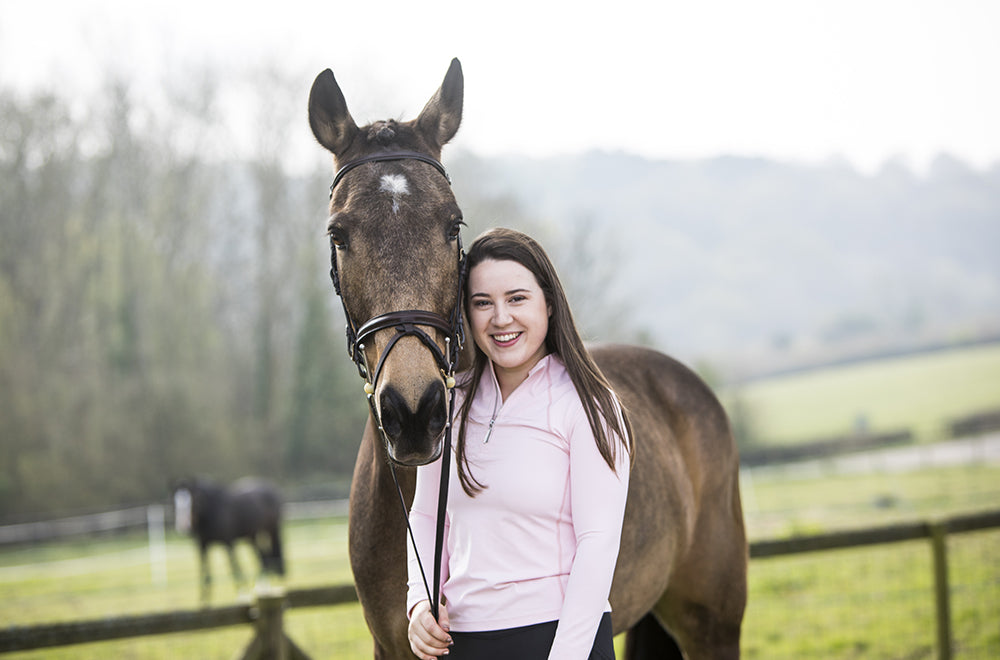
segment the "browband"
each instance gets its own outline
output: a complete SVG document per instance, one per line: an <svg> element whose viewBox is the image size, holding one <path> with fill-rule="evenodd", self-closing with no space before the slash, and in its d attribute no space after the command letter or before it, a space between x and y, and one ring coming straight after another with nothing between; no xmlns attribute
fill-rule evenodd
<svg viewBox="0 0 1000 660"><path fill-rule="evenodd" d="M419 152L407 151L400 151L398 152L392 152L372 154L358 158L347 163L338 170L330 187L330 194L332 195L334 189L343 177L351 170L363 164L373 162L403 160L417 160L431 165L441 173L446 179L450 185L451 179L444 167L439 161Z"/></svg>

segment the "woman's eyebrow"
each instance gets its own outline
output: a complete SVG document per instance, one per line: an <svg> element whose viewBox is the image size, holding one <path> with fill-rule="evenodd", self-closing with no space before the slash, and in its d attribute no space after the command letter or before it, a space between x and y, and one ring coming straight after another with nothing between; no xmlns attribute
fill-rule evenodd
<svg viewBox="0 0 1000 660"><path fill-rule="evenodd" d="M518 293L530 293L530 289L524 288L519 288L505 291L503 295L507 296L512 295ZM483 297L490 297L488 293L482 292L469 293L470 298Z"/></svg>

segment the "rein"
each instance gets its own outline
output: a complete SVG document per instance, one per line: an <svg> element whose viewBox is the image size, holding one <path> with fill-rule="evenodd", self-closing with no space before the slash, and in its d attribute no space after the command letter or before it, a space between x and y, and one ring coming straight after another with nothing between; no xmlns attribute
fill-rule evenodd
<svg viewBox="0 0 1000 660"><path fill-rule="evenodd" d="M393 460L388 461L406 521L407 528L431 607L432 614L437 621L439 614L440 578L444 528L449 480L452 437L451 415L454 411L455 393L455 370L464 342L464 332L462 314L462 291L465 275L464 249L458 236L458 283L455 306L449 320L434 312L419 310L395 311L373 317L357 328L349 312L341 290L335 247L332 251L330 276L336 292L342 303L345 317L348 353L365 382L364 389L371 413L383 442L388 448L388 442L374 398L377 383L386 359L399 340L405 337L415 337L421 341L433 356L444 378L445 385L449 393L448 418L445 426L435 536L433 591L429 586L410 523L404 496L398 481ZM367 155L348 162L338 170L330 187L331 200L334 190L347 173L363 164L383 161L416 160L431 165L451 184L451 180L441 162L418 152L400 151ZM365 351L365 343L378 332L389 329L396 330L379 358L374 371L370 370ZM445 340L444 352L428 333L418 326L428 326L443 333Z"/></svg>

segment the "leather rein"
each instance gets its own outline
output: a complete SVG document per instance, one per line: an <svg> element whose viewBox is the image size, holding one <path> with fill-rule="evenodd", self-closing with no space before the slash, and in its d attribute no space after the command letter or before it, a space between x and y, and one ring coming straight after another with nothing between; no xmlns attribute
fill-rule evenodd
<svg viewBox="0 0 1000 660"><path fill-rule="evenodd" d="M454 411L455 393L455 370L464 342L462 291L465 275L465 257L460 235L458 238L458 284L455 303L450 320L434 312L419 310L404 310L391 312L371 318L359 327L354 323L341 290L336 253L337 248L332 246L330 275L336 292L342 303L345 316L348 354L357 367L359 374L365 381L364 389L372 418L376 423L382 440L388 448L388 442L375 401L376 386L387 357L401 338L413 336L420 340L430 352L442 373L449 395L448 420L445 425L435 536L433 591L429 586L409 521L407 506L391 458L389 464L406 520L407 528L430 602L432 615L438 620L440 600L440 577L444 527L450 469L452 434L451 415ZM367 155L348 162L337 171L330 187L331 200L335 188L349 171L367 163L406 160L415 160L431 165L451 183L451 179L440 162L424 154L411 151L400 151ZM369 366L365 350L366 344L378 331L396 329L380 356L373 372ZM445 350L419 325L439 330L444 336Z"/></svg>

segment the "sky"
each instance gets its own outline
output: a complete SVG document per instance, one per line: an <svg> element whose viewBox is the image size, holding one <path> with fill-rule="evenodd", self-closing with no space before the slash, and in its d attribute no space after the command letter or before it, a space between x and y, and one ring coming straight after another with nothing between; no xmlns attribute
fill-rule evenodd
<svg viewBox="0 0 1000 660"><path fill-rule="evenodd" d="M177 0L0 0L0 85L25 92L57 88L84 100L97 91L108 70L154 86L166 77L177 81L204 64L233 71L274 63L288 76L282 93L300 96L303 112L312 80L323 68L333 69L358 124L388 117L413 119L440 83L453 56L461 59L465 76L464 124L454 144L485 156L507 153L546 156L602 149L669 159L706 158L726 154L811 163L845 159L862 171L875 172L890 158L919 170L945 152L980 170L1000 162L1000 2L993 0L620 0L598 3L510 0L500 3L425 0L362 2L286 0L270 4ZM293 133L296 150L312 140L306 129Z"/></svg>

